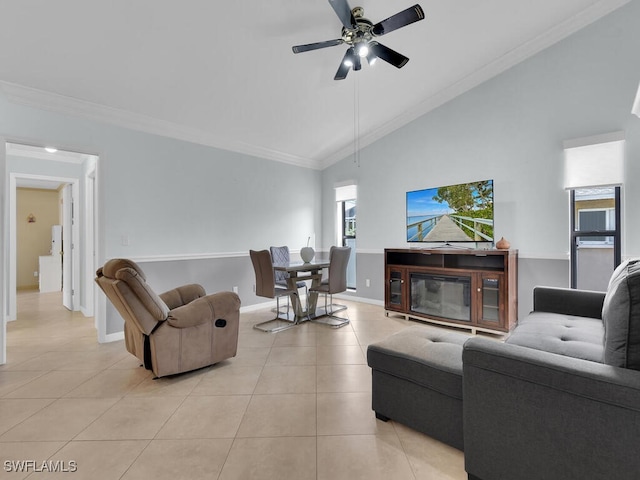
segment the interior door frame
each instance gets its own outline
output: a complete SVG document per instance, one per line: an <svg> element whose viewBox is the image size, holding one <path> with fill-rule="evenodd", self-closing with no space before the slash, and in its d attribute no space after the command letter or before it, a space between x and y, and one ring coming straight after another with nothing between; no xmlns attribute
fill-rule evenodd
<svg viewBox="0 0 640 480"><path fill-rule="evenodd" d="M11 240L12 233L17 229L11 227L11 216L16 217L15 206L15 178L28 175L16 173L12 176L7 167L7 145L13 143L27 145L38 145L43 143L31 140L10 138L0 134L0 174L2 185L0 189L0 210L2 217L2 230L0 230L0 365L5 364L7 360L6 349L6 328L12 312L12 296L14 300L13 307L13 319L17 318L15 239ZM86 209L82 221L92 234L84 237L84 243L93 242L86 245L83 256L86 266L85 277L82 287L85 291L86 307L82 311L85 316L94 316L97 333L97 342L102 343L109 340L106 331L106 302L100 302L96 294L97 287L93 278L98 259L100 223L99 218L100 211L99 204L99 154L82 154L86 156L84 164L85 168L83 175L77 178L55 177L63 179L73 184L91 179L92 187L89 191L81 191L77 198ZM82 152L82 149L67 148L68 152ZM14 244L14 251L9 250L10 242ZM49 175L41 175L48 179L55 176ZM89 194L93 195L90 199L85 197ZM10 271L13 263L13 276ZM10 282L13 277L13 289ZM80 218L77 211L76 218Z"/></svg>
<svg viewBox="0 0 640 480"><path fill-rule="evenodd" d="M8 247L9 255L9 308L8 321L13 321L17 319L17 257L16 253L17 247L17 214L16 210L17 204L17 179L47 180L54 180L63 183L70 184L72 189L78 189L79 178L62 177L47 175L15 173L9 173L9 203L8 207L9 225L9 243ZM75 238L74 231L78 229L78 225L72 225L72 238ZM75 269L72 273L72 285L75 271ZM63 225L63 233L68 226ZM71 260L73 265L73 260L79 261L79 258Z"/></svg>

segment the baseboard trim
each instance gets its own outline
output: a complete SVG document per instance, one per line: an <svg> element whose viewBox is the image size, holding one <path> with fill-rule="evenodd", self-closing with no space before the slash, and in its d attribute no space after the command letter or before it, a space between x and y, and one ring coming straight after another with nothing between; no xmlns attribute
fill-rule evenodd
<svg viewBox="0 0 640 480"><path fill-rule="evenodd" d="M124 340L124 331L120 332L118 332L110 334L106 334L103 341L99 343L109 343L117 341Z"/></svg>

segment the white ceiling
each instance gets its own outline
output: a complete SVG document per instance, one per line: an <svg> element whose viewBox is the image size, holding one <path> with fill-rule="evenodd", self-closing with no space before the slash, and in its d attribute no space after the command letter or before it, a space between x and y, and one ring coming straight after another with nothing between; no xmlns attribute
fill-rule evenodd
<svg viewBox="0 0 640 480"><path fill-rule="evenodd" d="M348 75L345 81L332 80L346 47L340 46L293 55L291 46L339 38L341 24L327 0L238 0L232 1L98 0L0 0L3 22L0 31L0 87L14 101L115 123L142 130L312 168L323 168L353 152L355 132L362 147L558 41L630 1L626 0L419 0L427 19L379 37L379 42L411 58L402 70L380 61ZM417 1L349 0L351 7L364 6L365 16L375 23L413 5Z"/></svg>

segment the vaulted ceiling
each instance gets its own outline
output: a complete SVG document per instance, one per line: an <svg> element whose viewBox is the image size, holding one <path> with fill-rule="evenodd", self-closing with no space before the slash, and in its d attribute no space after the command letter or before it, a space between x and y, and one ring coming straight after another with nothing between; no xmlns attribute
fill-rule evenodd
<svg viewBox="0 0 640 480"><path fill-rule="evenodd" d="M3 23L0 33L0 87L12 100L141 130L312 168L321 169L353 152L356 134L362 147L560 40L623 5L630 0L409 0L403 1L349 0L350 7L362 6L366 17L375 23L419 2L427 18L381 37L380 42L411 59L401 70L381 61L351 73L342 81L332 80L346 49L344 45L293 55L291 46L339 38L342 25L327 0L238 0L234 1L82 0L18 0L1 2Z"/></svg>

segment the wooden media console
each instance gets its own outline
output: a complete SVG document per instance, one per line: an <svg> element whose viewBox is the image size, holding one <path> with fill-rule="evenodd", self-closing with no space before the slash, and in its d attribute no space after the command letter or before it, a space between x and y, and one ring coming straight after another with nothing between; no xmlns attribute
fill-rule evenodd
<svg viewBox="0 0 640 480"><path fill-rule="evenodd" d="M469 329L474 333L478 331L501 334L510 331L517 323L517 250L433 248L429 249L385 249L385 308L387 316L391 313L400 314L406 318Z"/></svg>

